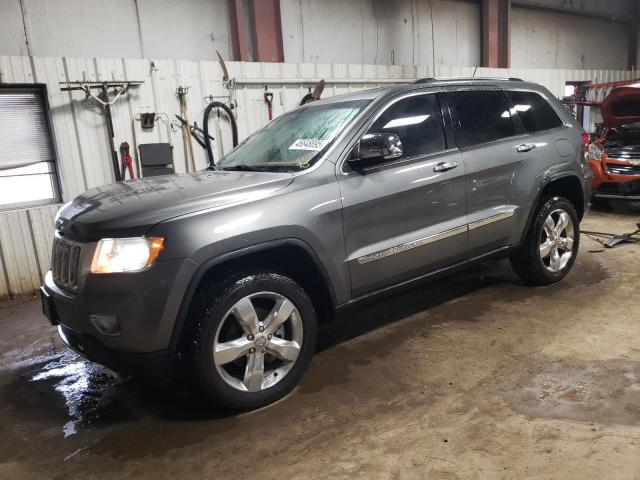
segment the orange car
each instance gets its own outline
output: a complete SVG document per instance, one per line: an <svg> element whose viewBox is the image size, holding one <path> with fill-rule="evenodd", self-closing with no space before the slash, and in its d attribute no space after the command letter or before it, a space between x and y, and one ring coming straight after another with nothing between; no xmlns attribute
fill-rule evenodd
<svg viewBox="0 0 640 480"><path fill-rule="evenodd" d="M595 198L617 198L633 200L640 200L640 83L628 86L615 88L605 99L600 106L605 128L601 136L589 146L589 164L593 174L593 194Z"/></svg>

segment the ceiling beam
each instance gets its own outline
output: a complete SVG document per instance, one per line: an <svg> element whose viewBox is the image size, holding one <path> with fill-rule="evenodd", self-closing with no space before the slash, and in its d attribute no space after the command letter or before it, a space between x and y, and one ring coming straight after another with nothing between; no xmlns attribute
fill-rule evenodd
<svg viewBox="0 0 640 480"><path fill-rule="evenodd" d="M245 0L229 0L230 28L233 60L240 61L251 61L250 46L250 40L247 16L249 13L245 7Z"/></svg>

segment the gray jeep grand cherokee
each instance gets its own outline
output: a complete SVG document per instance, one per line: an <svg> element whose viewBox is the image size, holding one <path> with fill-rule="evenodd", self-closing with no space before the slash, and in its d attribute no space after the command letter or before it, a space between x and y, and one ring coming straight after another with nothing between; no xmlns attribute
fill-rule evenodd
<svg viewBox="0 0 640 480"><path fill-rule="evenodd" d="M579 229L591 183L581 128L544 87L515 79L473 79L425 79L412 84L368 90L312 103L282 115L248 138L214 166L202 172L129 181L91 189L64 206L56 218L52 265L42 288L43 309L66 343L81 355L119 371L168 376L182 364L207 396L228 407L251 410L284 397L298 383L314 352L318 323L330 321L339 310L388 294L488 257L509 257L516 272L531 286L558 282L570 271L578 251Z"/></svg>

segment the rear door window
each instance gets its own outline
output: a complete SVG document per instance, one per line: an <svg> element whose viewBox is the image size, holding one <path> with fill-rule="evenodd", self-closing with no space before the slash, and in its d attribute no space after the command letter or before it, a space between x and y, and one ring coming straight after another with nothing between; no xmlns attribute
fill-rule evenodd
<svg viewBox="0 0 640 480"><path fill-rule="evenodd" d="M449 101L455 110L454 123L457 145L462 148L494 141L513 136L516 134L510 111L500 91L478 90L476 91L460 91L452 92L448 95Z"/></svg>
<svg viewBox="0 0 640 480"><path fill-rule="evenodd" d="M559 127L563 125L562 121L550 105L542 96L535 92L515 91L507 91L506 94L511 105L511 114L517 114L526 130L531 133Z"/></svg>
<svg viewBox="0 0 640 480"><path fill-rule="evenodd" d="M407 97L395 102L382 113L371 126L367 133L392 133L398 135L402 143L404 153L403 157L411 157L439 152L446 149L444 130L439 103L436 94L422 94Z"/></svg>

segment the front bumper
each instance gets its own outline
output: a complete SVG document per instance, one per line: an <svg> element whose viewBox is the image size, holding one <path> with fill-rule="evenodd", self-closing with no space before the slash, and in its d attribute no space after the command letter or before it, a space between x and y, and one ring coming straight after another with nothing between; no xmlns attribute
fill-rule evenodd
<svg viewBox="0 0 640 480"><path fill-rule="evenodd" d="M55 283L51 271L46 274L42 288L43 294L48 300L43 302L43 306L48 305L52 313L48 316L54 324L58 323L66 330L73 333L85 343L93 343L93 339L107 351L118 352L125 354L151 354L168 350L179 307L195 264L187 259L176 259L157 262L150 270L133 274L87 275L78 291L73 293L61 288ZM96 316L108 316L116 319L119 328L116 334L107 334L99 329L94 320Z"/></svg>
<svg viewBox="0 0 640 480"><path fill-rule="evenodd" d="M168 350L146 353L131 353L116 351L105 347L100 341L88 334L81 334L59 324L58 331L64 343L77 353L91 361L105 366L117 372L134 375L139 377L161 382L167 380L171 377L175 367L175 356Z"/></svg>
<svg viewBox="0 0 640 480"><path fill-rule="evenodd" d="M602 162L594 159L590 159L589 166L593 174L593 196L601 198L614 198L632 200L640 200L640 176L636 174L630 175L617 174L604 169Z"/></svg>

